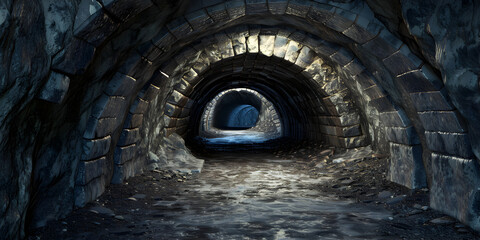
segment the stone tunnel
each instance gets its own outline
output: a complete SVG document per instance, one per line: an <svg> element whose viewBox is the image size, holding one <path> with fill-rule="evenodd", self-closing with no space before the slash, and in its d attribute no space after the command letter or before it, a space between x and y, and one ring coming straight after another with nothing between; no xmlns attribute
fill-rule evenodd
<svg viewBox="0 0 480 240"><path fill-rule="evenodd" d="M62 218L100 197L109 185L118 184L148 171L151 162L164 156L165 139L178 133L191 148L199 148L198 138L220 135L219 130L250 127L266 134L268 138L291 143L316 142L341 150L369 147L377 153L387 155L387 180L413 190L428 188L430 207L454 218L480 232L480 84L480 7L477 1L345 0L80 0L5 0L0 2L0 104L2 108L0 115L0 234L8 239L24 238L28 229L44 226L48 221Z"/></svg>

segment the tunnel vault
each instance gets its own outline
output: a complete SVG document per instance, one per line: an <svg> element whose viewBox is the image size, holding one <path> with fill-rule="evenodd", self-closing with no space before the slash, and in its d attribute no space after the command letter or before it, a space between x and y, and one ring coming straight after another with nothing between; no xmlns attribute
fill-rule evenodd
<svg viewBox="0 0 480 240"><path fill-rule="evenodd" d="M81 143L80 154L73 157L74 166L70 174L72 180L66 187L75 206L80 207L100 196L109 183L119 183L146 170L150 158L161 153L164 137L177 133L188 139L198 134L198 127L205 105L219 92L235 88L249 88L259 92L272 102L278 112L285 134L299 140L322 141L329 145L344 149L369 146L375 150L389 155L389 180L413 189L429 187L431 206L461 220L476 230L480 230L479 193L478 144L469 137L470 118L464 119L459 112L458 101L451 102L448 88L428 63L412 52L409 46L386 28L363 1L250 1L217 1L204 5L198 0L188 6L174 6L162 0L114 0L94 2L82 1L75 19L74 34L70 43L54 57L46 85L36 97L54 104L73 105L72 99L81 99L81 108L69 141ZM64 198L45 194L42 210L31 210L32 219L57 205ZM54 219L70 212L71 207L60 211L51 210ZM50 191L42 184L36 183L37 191ZM81 91L73 92L68 89L80 85ZM184 14L173 13L184 8Z"/></svg>

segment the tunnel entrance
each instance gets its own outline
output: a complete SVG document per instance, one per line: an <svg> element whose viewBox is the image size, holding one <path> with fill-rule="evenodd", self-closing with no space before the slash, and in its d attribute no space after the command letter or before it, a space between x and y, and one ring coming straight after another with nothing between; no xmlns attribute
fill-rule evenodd
<svg viewBox="0 0 480 240"><path fill-rule="evenodd" d="M368 146L389 158L376 159L384 166L380 178L414 189L429 188L431 207L444 212L479 230L480 224L477 202L479 198L479 130L473 127L480 117L470 103L479 97L477 69L457 61L465 56L461 43L473 42L464 33L459 39L453 34L436 44L446 34L442 22L431 16L418 17L429 12L437 14L438 10L415 12L427 8L410 3L389 5L372 1L241 1L204 1L122 0L98 1L82 0L65 7L51 1L25 5L26 1L9 1L11 6L0 6L0 29L19 41L5 41L6 58L0 70L6 77L2 82L5 110L2 116L4 159L12 159L5 165L0 196L7 203L0 207L0 214L7 224L0 220L0 235L11 236L21 234L20 225L42 226L49 219L56 219L98 198L110 184L119 184L148 170L171 169L173 165L183 171L183 165L193 159L185 142L193 142L206 151L286 148L291 141L301 147L302 157L309 157L308 168L316 167L319 179L325 177L326 163L353 163L349 166L340 166L337 188L343 190L355 187L350 177L355 166L376 153L357 159L350 155L333 160L317 154L331 148L345 150ZM325 143L310 155L304 153L305 142ZM403 14L400 28L391 21L395 14ZM422 19L433 19L424 37ZM364 171L376 171L376 162L372 162ZM22 41L31 34L40 41ZM444 50L438 53L428 46L438 46ZM23 19L23 12L32 12L33 16ZM367 192L359 186L358 192Z"/></svg>
<svg viewBox="0 0 480 240"><path fill-rule="evenodd" d="M260 144L259 148L267 142L283 137L282 124L275 106L259 92L248 88L233 88L220 92L208 102L204 108L200 122L199 131L197 138L208 149L230 149L235 146L256 145Z"/></svg>
<svg viewBox="0 0 480 240"><path fill-rule="evenodd" d="M231 112L226 114L228 117L228 121L227 119L226 125L222 126L223 127L217 126L221 129L228 130L228 129L237 130L243 130L251 128L255 126L258 120L259 112L254 106L245 104L238 106L231 110ZM220 112L217 114L220 115L225 114Z"/></svg>
<svg viewBox="0 0 480 240"><path fill-rule="evenodd" d="M210 140L216 137L215 144L221 142L223 148L226 144L231 149L237 144L242 144L241 149L248 147L255 149L264 149L275 148L285 145L277 143L299 144L304 141L324 142L328 145L350 148L364 145L364 138L357 109L351 102L348 91L340 77L332 68L304 47L298 50L302 59L309 58L313 69L324 69L314 77L306 72L306 66L303 62L286 60L274 55L260 53L246 53L217 61L209 62L208 68L194 66L182 76L182 80L175 88L173 95L167 102L165 112L169 119L177 119L169 122L166 133L175 132L183 136L188 146L194 149L198 148L207 149L212 146ZM251 123L256 122L254 126L233 124L235 118L248 111L255 116L253 108L259 112L258 119L247 118ZM221 131L229 136L217 134ZM200 58L199 62L208 61Z"/></svg>

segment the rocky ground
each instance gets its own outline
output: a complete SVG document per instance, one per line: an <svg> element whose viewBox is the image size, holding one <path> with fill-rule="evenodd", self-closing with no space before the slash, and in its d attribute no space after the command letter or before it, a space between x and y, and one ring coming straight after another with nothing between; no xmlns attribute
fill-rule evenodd
<svg viewBox="0 0 480 240"><path fill-rule="evenodd" d="M202 174L182 174L171 171L155 170L130 179L122 185L113 185L96 201L76 211L66 218L59 221L50 222L48 226L30 232L28 239L240 239L480 239L480 236L464 225L428 207L428 189L412 191L392 183L386 180L386 157L372 153L366 149L344 153L335 153L335 149L323 149L319 146L310 146L286 151L277 151L273 153L220 153L201 156L206 160Z"/></svg>

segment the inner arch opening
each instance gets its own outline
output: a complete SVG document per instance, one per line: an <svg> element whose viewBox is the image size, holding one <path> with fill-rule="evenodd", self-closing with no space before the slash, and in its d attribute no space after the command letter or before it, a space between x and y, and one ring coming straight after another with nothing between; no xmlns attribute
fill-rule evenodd
<svg viewBox="0 0 480 240"><path fill-rule="evenodd" d="M222 145L263 143L270 140L282 137L282 125L275 107L272 103L261 94L254 90L246 88L232 88L219 93L207 103L202 114L199 132L199 136L204 143L209 144L218 144Z"/></svg>
<svg viewBox="0 0 480 240"><path fill-rule="evenodd" d="M259 112L253 105L243 104L245 105L240 105L236 107L228 114L228 118L226 124L222 129L236 129L243 130L251 128L255 126L259 118ZM225 113L219 112L215 115L221 116ZM220 125L217 126L220 127Z"/></svg>

